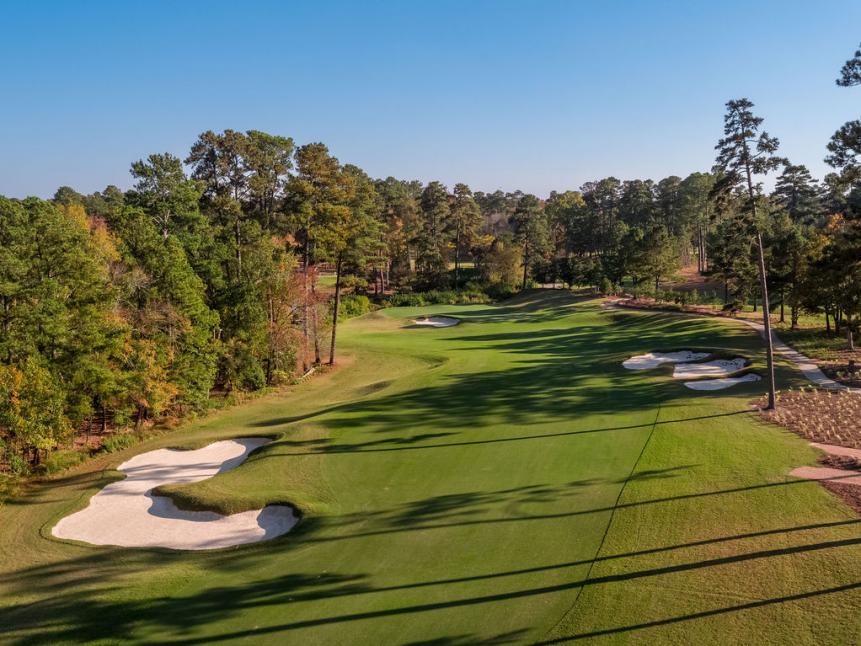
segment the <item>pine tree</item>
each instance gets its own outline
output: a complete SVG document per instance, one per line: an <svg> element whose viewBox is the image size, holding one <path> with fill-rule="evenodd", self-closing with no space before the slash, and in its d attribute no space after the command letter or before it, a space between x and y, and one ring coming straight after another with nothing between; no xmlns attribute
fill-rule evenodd
<svg viewBox="0 0 861 646"><path fill-rule="evenodd" d="M780 142L759 129L764 119L752 115L753 103L747 99L731 100L726 104L727 110L724 120L724 138L719 141L716 147L717 152L716 168L722 175L713 188L713 194L720 203L735 189L741 186L746 192L746 200L743 206L743 212L749 215L745 223L747 231L755 238L758 252L758 266L762 304L764 332L767 350L768 392L767 410L774 409L776 405L772 342L765 256L757 209L761 190L759 185L754 183L754 178L777 168L785 161L774 154Z"/></svg>

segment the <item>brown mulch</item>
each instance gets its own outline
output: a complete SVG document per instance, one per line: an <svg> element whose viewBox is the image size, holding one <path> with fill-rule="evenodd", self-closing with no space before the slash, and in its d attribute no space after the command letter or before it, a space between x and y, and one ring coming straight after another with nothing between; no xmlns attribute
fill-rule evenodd
<svg viewBox="0 0 861 646"><path fill-rule="evenodd" d="M837 469L848 470L861 471L861 461L853 457L827 454L818 461L824 466Z"/></svg>
<svg viewBox="0 0 861 646"><path fill-rule="evenodd" d="M762 411L765 402L764 398L755 403L763 419L786 428L812 442L842 446L861 450L861 396L843 391L832 391L819 389L778 392L777 411ZM861 486L831 481L820 481L821 485L833 494L839 497L861 516ZM820 459L820 463L831 468L854 470L861 470L861 460L848 456L826 455Z"/></svg>
<svg viewBox="0 0 861 646"><path fill-rule="evenodd" d="M810 389L785 391L778 393L777 409L773 411L761 411L761 415L765 420L787 428L812 442L836 445L852 448L861 449L861 396L843 391L834 391L810 388ZM760 409L764 403L764 398L757 403Z"/></svg>
<svg viewBox="0 0 861 646"><path fill-rule="evenodd" d="M817 363L822 371L830 378L850 387L861 387L861 371L849 372L849 359L853 360L857 364L859 361L859 352L850 352L846 350L838 352L839 359L835 360L821 361L817 360Z"/></svg>

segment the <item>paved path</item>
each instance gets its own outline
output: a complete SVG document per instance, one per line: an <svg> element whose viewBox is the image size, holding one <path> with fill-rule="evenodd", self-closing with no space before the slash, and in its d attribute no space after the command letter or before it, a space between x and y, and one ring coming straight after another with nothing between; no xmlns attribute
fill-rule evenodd
<svg viewBox="0 0 861 646"><path fill-rule="evenodd" d="M852 388L827 377L819 368L814 360L802 354L781 341L772 329L772 340L774 351L797 366L802 373L811 381L821 387L833 390L843 390L856 394L861 394L861 388ZM609 301L604 302L605 307L624 309L636 309L644 311L693 316L706 317L742 323L758 331L764 340L764 324L744 319L735 319L692 312L676 312L665 310L619 305L619 301Z"/></svg>
<svg viewBox="0 0 861 646"><path fill-rule="evenodd" d="M786 359L795 364L808 379L820 387L833 390L843 390L857 394L861 394L861 389L849 387L827 377L818 366L815 361L787 345L778 336L772 329L771 337L774 350ZM744 319L734 319L757 330L765 340L764 324Z"/></svg>

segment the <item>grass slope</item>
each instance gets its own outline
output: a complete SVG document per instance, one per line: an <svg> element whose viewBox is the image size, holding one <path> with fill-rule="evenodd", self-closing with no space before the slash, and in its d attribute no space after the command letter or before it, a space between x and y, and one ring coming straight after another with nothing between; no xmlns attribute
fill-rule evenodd
<svg viewBox="0 0 861 646"><path fill-rule="evenodd" d="M747 408L762 382L712 394L687 390L670 378L672 366L645 372L628 372L619 365L631 353L697 347L740 352L762 367L759 338L753 331L723 321L679 318L669 314L602 310L598 303L551 292L529 294L500 306L394 308L343 325L344 367L331 374L220 415L125 452L92 460L44 486L34 486L0 510L0 641L7 643L172 643L421 644L610 642L683 643L851 643L861 638L861 620L854 609L861 600L861 526L851 511L815 484L786 477L791 467L814 461L814 451L794 435L757 423ZM170 489L187 504L233 511L288 500L305 514L293 533L269 543L207 553L97 548L49 539L49 528L117 474L111 469L134 453L163 446L195 446L220 438L262 434L278 438L237 469L201 483ZM418 314L456 314L464 324L440 330L404 328L405 320ZM797 379L793 369L780 365L780 380Z"/></svg>

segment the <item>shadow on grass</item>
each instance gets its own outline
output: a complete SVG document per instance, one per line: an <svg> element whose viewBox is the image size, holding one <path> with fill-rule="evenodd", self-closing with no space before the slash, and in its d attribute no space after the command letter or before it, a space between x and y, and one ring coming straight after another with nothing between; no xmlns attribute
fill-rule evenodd
<svg viewBox="0 0 861 646"><path fill-rule="evenodd" d="M336 566L339 572L278 573L260 566L277 550L297 550L362 537L463 527L520 524L526 532L532 522L771 488L815 484L801 480L691 493L607 506L550 511L540 505L569 498L574 504L584 488L599 486L617 487L622 481L585 479L558 485L537 484L516 488L437 495L380 510L309 520L284 539L236 550L192 555L170 551L74 548L85 555L16 571L1 580L6 587L29 601L4 604L0 640L15 644L138 640L143 635L171 635L173 643L209 643L234 639L290 638L292 631L390 617L408 617L449 608L473 607L580 589L588 585L645 578L790 555L841 549L861 543L861 538L808 541L780 549L760 549L662 567L653 567L585 580L576 570L597 561L664 553L714 544L854 525L854 520L764 530L618 554L489 572L456 572L448 578L422 580L412 571L401 572L394 582L375 572L348 572L349 565ZM266 419L258 425L275 427L320 417L331 430L352 429L401 435L381 440L341 435L333 439L298 441L283 437L255 456L257 460L288 454L423 450L651 428L652 423L541 433L485 432L497 424L522 425L570 420L579 415L645 412L684 395L679 385L629 373L617 365L633 350L656 345L714 345L716 334L701 323L655 313L636 326L626 314L614 326L583 326L439 338L441 352L486 350L510 355L515 361L501 370L440 376L427 387L379 396L388 384L362 392L370 399L330 407L307 415ZM548 299L525 296L523 302L456 314L466 322L502 321L552 324L569 316L577 300L560 294L557 309L547 311ZM140 591L142 576L179 563L197 565L232 581L177 596ZM420 643L430 644L503 643L526 640L533 625L493 636L459 633ZM250 628L261 619L242 617L242 613L268 606L283 606L276 624ZM493 584L467 591L455 588L407 602L402 591L482 583ZM689 464L634 474L633 479L672 478ZM470 432L452 430L404 435L416 422L448 428L454 422ZM681 419L657 421L662 425L745 413L741 410L715 415L680 415ZM747 348L758 347L753 339L743 334L727 337ZM367 595L389 593L392 597L374 605L363 602ZM543 576L562 572L565 580L548 583ZM780 603L794 597L776 597L756 603ZM335 598L339 604L301 606ZM620 632L640 629L639 625L612 629ZM827 594L839 589L829 588L807 594ZM674 623L697 615L660 620Z"/></svg>
<svg viewBox="0 0 861 646"><path fill-rule="evenodd" d="M198 627L234 617L251 608L280 605L295 608L297 604L328 599L401 592L405 590L519 576L576 567L592 560L566 562L525 569L435 580L375 586L371 574L312 573L277 576L251 583L209 588L188 596L108 602L85 591L67 591L35 603L8 607L0 634L12 644L31 644L59 641L79 643L102 639L130 639L138 626L159 627L175 637L165 643L201 644L238 639L253 639L276 635L286 638L291 631L372 619L410 615L451 608L475 606L573 590L583 587L655 577L682 572L861 545L861 536L843 539L804 543L786 547L763 549L660 567L640 569L587 579L577 578L550 585L523 585L518 581L512 581L509 588L486 594L459 596L424 603L398 604L399 595L394 595L388 607L284 621L271 625L198 636L193 633ZM632 631L768 605L857 589L861 581L792 595L775 597L744 604L574 635L541 643L556 643L569 639L579 639ZM753 532L622 554L603 556L600 560L618 559L658 552L665 552L719 542L740 541L750 538L850 525L859 521L841 521ZM65 563L64 568L80 568L97 564L93 557ZM427 643L455 643L470 636L456 635ZM505 634L523 638L525 629Z"/></svg>

